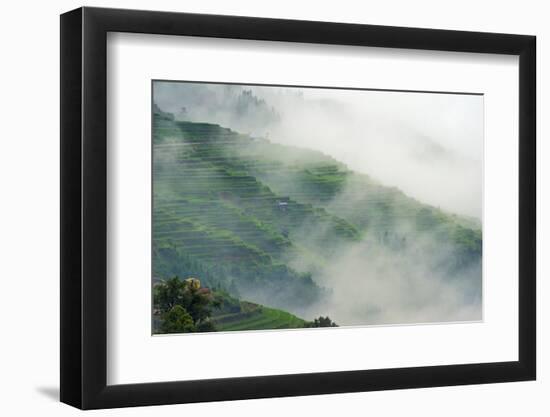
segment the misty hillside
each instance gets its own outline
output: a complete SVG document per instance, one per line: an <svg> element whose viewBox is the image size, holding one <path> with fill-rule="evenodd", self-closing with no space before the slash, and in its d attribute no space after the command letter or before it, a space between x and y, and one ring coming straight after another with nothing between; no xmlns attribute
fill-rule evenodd
<svg viewBox="0 0 550 417"><path fill-rule="evenodd" d="M345 259L350 249L388 255L393 268L407 254L419 260L443 248L445 256L431 256L429 269L439 271L443 275L462 279L463 271L476 270L466 279L475 281L468 294L475 298L481 295L481 233L479 224L474 220L449 214L408 197L397 189L383 186L366 175L353 172L344 165L320 152L280 145L238 133L214 124L175 121L174 117L155 106L153 123L154 171L153 265L155 278L198 276L205 285L224 289L234 297L286 310L302 317L320 305L328 306L334 291L333 276L327 281L326 270L333 271L338 259ZM345 263L335 274L346 274Z"/></svg>

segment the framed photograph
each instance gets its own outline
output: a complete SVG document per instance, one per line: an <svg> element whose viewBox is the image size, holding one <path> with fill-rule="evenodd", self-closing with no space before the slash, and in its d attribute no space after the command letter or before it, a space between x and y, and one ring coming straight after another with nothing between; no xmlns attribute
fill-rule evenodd
<svg viewBox="0 0 550 417"><path fill-rule="evenodd" d="M533 380L536 374L536 240L535 37L531 36L227 16L93 8L82 8L61 15L61 402L87 409Z"/></svg>

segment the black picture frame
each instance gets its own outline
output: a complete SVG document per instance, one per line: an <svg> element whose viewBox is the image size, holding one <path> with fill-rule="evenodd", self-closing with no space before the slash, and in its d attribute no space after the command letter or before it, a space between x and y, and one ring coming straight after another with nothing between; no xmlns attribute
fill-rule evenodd
<svg viewBox="0 0 550 417"><path fill-rule="evenodd" d="M61 358L61 401L82 409L90 409L336 393L534 380L536 376L536 140L535 136L536 76L536 38L531 36L304 21L83 7L61 15ZM108 32L122 32L328 44L517 55L519 59L519 325L519 361L316 373L118 385L107 386L107 252L107 110L106 38Z"/></svg>

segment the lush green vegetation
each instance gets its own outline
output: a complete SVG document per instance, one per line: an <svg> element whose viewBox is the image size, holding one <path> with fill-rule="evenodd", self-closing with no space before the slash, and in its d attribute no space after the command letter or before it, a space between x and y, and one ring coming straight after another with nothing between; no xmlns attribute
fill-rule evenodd
<svg viewBox="0 0 550 417"><path fill-rule="evenodd" d="M313 327L337 327L328 317L320 317L312 322L308 322L285 311L267 307L254 303L239 300L223 290L218 290L202 287L200 281L195 278L189 278L182 280L176 277L164 281L160 281L155 284L153 293L154 305L154 325L155 333L181 333L196 332L281 329Z"/></svg>
<svg viewBox="0 0 550 417"><path fill-rule="evenodd" d="M218 296L209 289L201 286L200 281L195 278L189 278L185 280L180 280L177 276L165 281L161 281L156 283L153 290L155 326L159 333L177 333L214 331L215 327L211 319L213 310L219 307L221 301Z"/></svg>
<svg viewBox="0 0 550 417"><path fill-rule="evenodd" d="M174 276L199 278L205 287L214 289L207 307L209 319L195 317L184 304L179 303L186 311L165 307L157 316L157 321L173 322L182 329L190 328L188 313L197 332L202 322L217 330L238 330L321 326L334 324L321 317L310 323L282 310L299 311L327 296L330 290L320 287L312 278L312 274L342 248L360 241L371 241L397 251L408 246L418 246L421 256L444 246L450 253L441 268L457 270L480 262L482 246L481 228L477 221L450 214L410 198L397 189L383 186L366 175L351 171L344 165L320 152L280 145L238 133L217 125L179 121L155 107L153 123L153 270L155 283ZM296 259L308 267L296 267Z"/></svg>
<svg viewBox="0 0 550 417"><path fill-rule="evenodd" d="M222 295L224 300L222 306L213 319L217 329L221 331L250 330L280 329L293 328L301 328L305 326L305 321L287 312L281 310L270 308L254 303L244 301L240 301L226 293Z"/></svg>
<svg viewBox="0 0 550 417"><path fill-rule="evenodd" d="M154 206L153 229L154 273L156 277L199 275L207 285L223 287L237 295L241 292L262 294L255 300L277 306L300 305L311 303L322 297L323 289L314 284L310 274L296 271L287 265L288 258L298 252L313 258L320 253L326 254L341 242L359 241L360 233L353 225L323 209L276 194L267 186L248 173L246 164L241 164L235 153L245 149L253 139L214 125L173 121L163 115L156 114L154 121Z"/></svg>
<svg viewBox="0 0 550 417"><path fill-rule="evenodd" d="M304 327L310 328L323 327L338 327L336 323L334 322L327 316L326 317L321 316L317 318L316 318L311 322L307 322Z"/></svg>

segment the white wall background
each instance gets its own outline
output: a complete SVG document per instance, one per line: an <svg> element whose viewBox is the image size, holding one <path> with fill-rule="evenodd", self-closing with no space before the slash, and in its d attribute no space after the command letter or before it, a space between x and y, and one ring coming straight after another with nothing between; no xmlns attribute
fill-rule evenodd
<svg viewBox="0 0 550 417"><path fill-rule="evenodd" d="M58 402L59 277L59 138L59 14L82 5L78 1L61 0L54 3L33 1L4 3L0 22L1 66L0 112L2 147L0 155L0 187L3 198L0 208L0 276L4 284L0 304L2 339L0 346L0 409L2 415L76 415L78 411ZM484 2L465 0L453 3L426 0L406 1L307 1L285 0L262 2L251 0L205 0L190 2L171 0L141 1L89 1L86 5L304 19L436 28L533 34L538 36L538 75L539 160L539 323L539 379L535 382L292 398L98 411L94 415L162 416L192 414L206 416L351 415L463 416L496 415L500 416L517 415L540 416L548 415L550 408L546 393L550 391L550 363L545 352L549 352L550 328L547 323L550 313L550 286L545 279L550 272L550 262L546 254L550 248L550 224L540 214L550 209L550 192L542 189L550 177L550 169L541 162L550 160L550 148L543 143L548 130L547 122L542 119L550 92L550 87L543 74L550 58L550 34L544 2L534 0L514 1L493 0Z"/></svg>

